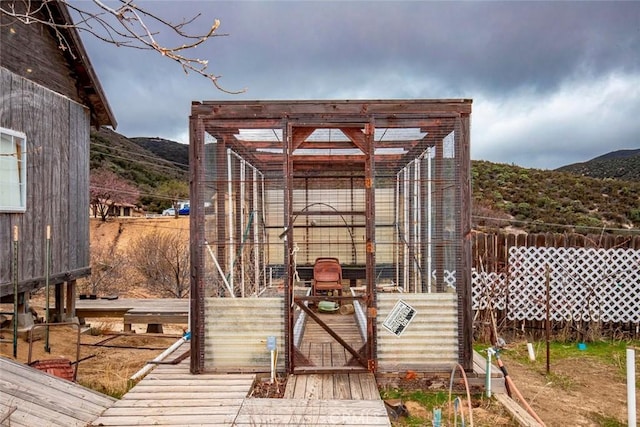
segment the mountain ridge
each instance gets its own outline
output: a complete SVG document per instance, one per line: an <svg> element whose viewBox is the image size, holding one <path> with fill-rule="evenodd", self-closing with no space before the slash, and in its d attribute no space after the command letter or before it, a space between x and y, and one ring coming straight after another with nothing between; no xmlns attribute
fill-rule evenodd
<svg viewBox="0 0 640 427"><path fill-rule="evenodd" d="M503 229L511 227L530 232L552 231L557 232L591 232L595 230L608 229L619 232L640 228L640 150L620 150L599 156L586 162L564 166L555 170L540 170L479 160L472 160L473 228L478 229ZM139 204L148 211L158 212L168 206L167 200L159 197L156 188L164 182L172 179L188 181L188 145L156 137L144 137L128 138L108 129L92 132L91 157L91 167L108 167L124 178L140 187L143 194Z"/></svg>
<svg viewBox="0 0 640 427"><path fill-rule="evenodd" d="M556 169L557 171L573 173L578 175L604 179L610 178L631 181L640 181L640 149L630 149L626 150L619 150L607 153L587 161L566 165Z"/></svg>

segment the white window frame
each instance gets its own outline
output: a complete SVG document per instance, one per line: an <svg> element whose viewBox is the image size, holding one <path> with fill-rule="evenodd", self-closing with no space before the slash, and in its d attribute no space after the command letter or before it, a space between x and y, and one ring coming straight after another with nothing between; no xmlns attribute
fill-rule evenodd
<svg viewBox="0 0 640 427"><path fill-rule="evenodd" d="M25 212L27 207L26 196L27 198L27 184L26 180L27 176L26 172L27 168L27 139L24 133L0 127L0 212Z"/></svg>

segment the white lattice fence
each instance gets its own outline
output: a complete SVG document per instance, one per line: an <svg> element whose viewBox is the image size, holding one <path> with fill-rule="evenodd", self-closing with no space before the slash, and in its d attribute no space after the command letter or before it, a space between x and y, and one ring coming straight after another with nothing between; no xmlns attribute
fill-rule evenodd
<svg viewBox="0 0 640 427"><path fill-rule="evenodd" d="M574 320L616 322L640 322L640 251L625 249L560 248L513 247L509 251L509 274L507 317L513 320L544 320L546 315L546 280L548 267L550 282L550 313L553 320ZM474 300L474 308L481 305L481 300ZM474 280L474 292L477 285Z"/></svg>
<svg viewBox="0 0 640 427"><path fill-rule="evenodd" d="M444 270L443 273L443 281L446 285L447 287L455 290L456 288L456 271ZM437 281L436 272L436 270L433 270L431 276L434 283Z"/></svg>
<svg viewBox="0 0 640 427"><path fill-rule="evenodd" d="M474 269L472 272L472 310L483 310L489 308L489 302L492 309L505 310L507 305L507 286L506 275L501 273L489 273L479 272Z"/></svg>

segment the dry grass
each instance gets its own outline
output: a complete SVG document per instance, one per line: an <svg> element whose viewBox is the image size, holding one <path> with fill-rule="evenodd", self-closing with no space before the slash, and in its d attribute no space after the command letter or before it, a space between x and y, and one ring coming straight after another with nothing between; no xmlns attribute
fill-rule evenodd
<svg viewBox="0 0 640 427"><path fill-rule="evenodd" d="M176 335L158 336L148 336L144 334L132 335L114 335L119 323L108 320L96 323L93 327L87 328L87 333L83 333L80 338L80 361L78 365L77 382L82 385L117 398L121 397L130 387L129 378L151 360L176 341ZM71 362L76 362L77 342L77 329L70 326L50 327L49 347L50 353L45 352L45 339L40 339L32 343L32 360L66 359ZM17 360L24 363L28 362L29 343L21 339L18 342L18 355ZM13 359L13 343L0 343L0 354ZM96 346L100 341L109 346ZM5 339L11 337L5 333ZM174 331L178 328L170 328Z"/></svg>

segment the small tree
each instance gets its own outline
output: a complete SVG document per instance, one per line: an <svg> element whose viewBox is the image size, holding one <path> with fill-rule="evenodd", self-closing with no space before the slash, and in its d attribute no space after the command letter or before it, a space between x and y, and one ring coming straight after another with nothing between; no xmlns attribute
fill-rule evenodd
<svg viewBox="0 0 640 427"><path fill-rule="evenodd" d="M146 279L146 287L155 294L164 297L183 298L188 295L190 285L189 280L190 263L188 234L181 232L177 233L171 232L155 232L144 235L135 240L132 244L129 257L133 267Z"/></svg>
<svg viewBox="0 0 640 427"><path fill-rule="evenodd" d="M101 293L107 294L116 293L125 287L129 279L130 279L126 272L128 261L128 257L123 253L115 249L114 245L92 245L91 250L91 275L80 285L81 289L84 293L96 294Z"/></svg>
<svg viewBox="0 0 640 427"><path fill-rule="evenodd" d="M175 218L178 218L179 214L179 201L189 197L189 187L187 183L183 181L175 180L171 180L163 183L159 186L157 191L161 196L166 198L170 200L175 211Z"/></svg>
<svg viewBox="0 0 640 427"><path fill-rule="evenodd" d="M91 171L90 180L90 202L94 216L95 217L99 215L103 222L106 220L112 207L118 204L135 204L139 198L139 190L128 182L109 170L104 168L100 168Z"/></svg>

